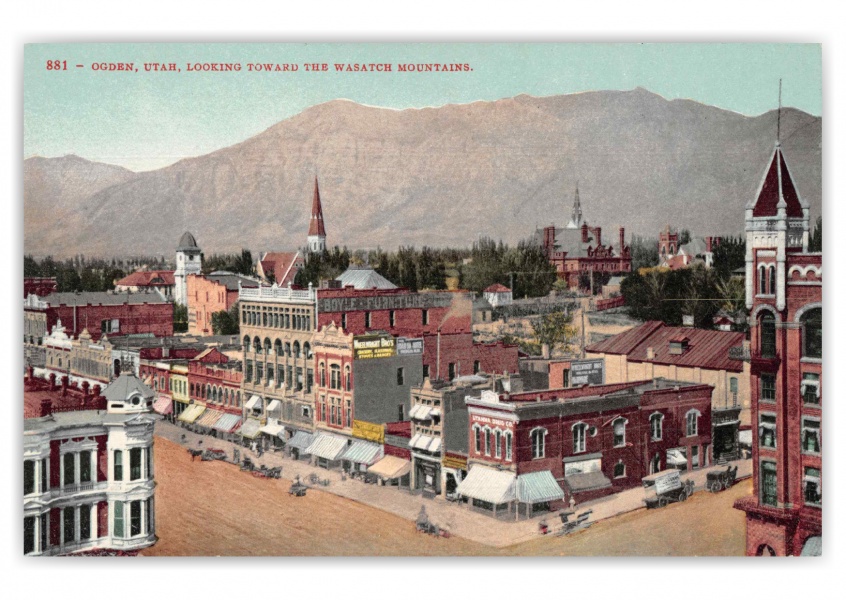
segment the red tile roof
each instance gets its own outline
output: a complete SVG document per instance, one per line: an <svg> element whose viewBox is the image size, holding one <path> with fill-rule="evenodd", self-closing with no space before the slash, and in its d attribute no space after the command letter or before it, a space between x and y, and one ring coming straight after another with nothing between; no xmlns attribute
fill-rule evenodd
<svg viewBox="0 0 846 600"><path fill-rule="evenodd" d="M743 371L743 361L728 358L729 348L742 345L745 338L744 333L701 329L686 327L670 327L659 321L649 321L633 329L587 347L585 351L595 354L627 355L629 362L648 362L686 367L698 367L711 370L724 370L738 372ZM688 349L682 354L669 354L669 341L683 337L688 337ZM654 359L647 359L647 348L652 348L654 352Z"/></svg>
<svg viewBox="0 0 846 600"><path fill-rule="evenodd" d="M486 288L483 292L490 292L497 293L508 292L512 292L509 288L501 284L497 283Z"/></svg>
<svg viewBox="0 0 846 600"><path fill-rule="evenodd" d="M145 287L165 285L175 285L174 271L140 271L131 274L118 281L116 284L122 286Z"/></svg>
<svg viewBox="0 0 846 600"><path fill-rule="evenodd" d="M302 259L299 252L267 252L260 261L262 269L266 277L272 272L276 283L281 286L286 286L290 280L292 282L298 270L296 265L302 263Z"/></svg>

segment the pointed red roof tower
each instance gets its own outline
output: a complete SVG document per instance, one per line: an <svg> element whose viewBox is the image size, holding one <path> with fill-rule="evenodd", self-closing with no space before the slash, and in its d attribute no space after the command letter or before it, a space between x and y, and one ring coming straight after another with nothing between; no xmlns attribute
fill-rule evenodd
<svg viewBox="0 0 846 600"><path fill-rule="evenodd" d="M310 252L322 252L326 247L326 236L318 183L317 177L315 176L313 201L308 234L308 246Z"/></svg>

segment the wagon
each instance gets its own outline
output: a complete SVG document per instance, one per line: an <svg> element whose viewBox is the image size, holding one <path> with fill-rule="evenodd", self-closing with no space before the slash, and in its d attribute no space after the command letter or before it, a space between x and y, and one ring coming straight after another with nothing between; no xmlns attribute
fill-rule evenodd
<svg viewBox="0 0 846 600"><path fill-rule="evenodd" d="M204 461L221 460L226 460L227 456L225 451L221 449L210 448L203 451L201 459Z"/></svg>
<svg viewBox="0 0 846 600"><path fill-rule="evenodd" d="M300 481L299 474L291 485L289 490L289 494L296 497L300 497L305 496L307 491L308 487Z"/></svg>
<svg viewBox="0 0 846 600"><path fill-rule="evenodd" d="M646 490L654 489L654 496L648 496L644 498L644 502L647 508L663 507L672 502L684 502L693 492L694 488L694 484L692 480L688 479L683 482L680 476L680 472L674 469L670 469L653 474L642 479L643 485Z"/></svg>
<svg viewBox="0 0 846 600"><path fill-rule="evenodd" d="M737 473L737 466L733 467L729 466L724 470L708 472L706 479L706 488L713 493L717 493L723 489L727 489L731 488L735 481Z"/></svg>

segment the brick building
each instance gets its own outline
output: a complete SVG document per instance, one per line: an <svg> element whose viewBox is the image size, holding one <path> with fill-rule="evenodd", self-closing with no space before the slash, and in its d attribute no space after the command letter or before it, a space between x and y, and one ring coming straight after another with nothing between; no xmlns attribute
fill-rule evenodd
<svg viewBox="0 0 846 600"><path fill-rule="evenodd" d="M810 211L807 203L799 196L780 145L776 144L755 198L746 205L746 305L750 310L752 419L753 423L753 495L736 501L735 507L746 512L746 555L786 555L817 554L821 553L822 517L821 438L822 424L822 254L808 252Z"/></svg>
<svg viewBox="0 0 846 600"><path fill-rule="evenodd" d="M97 549L139 550L155 543L153 444L153 425L155 418L150 412L154 393L134 376L123 375L100 392L99 386L70 386L66 376L58 387L53 380L35 379L31 368L24 385L24 485L23 506L24 554L45 556L69 554Z"/></svg>
<svg viewBox="0 0 846 600"><path fill-rule="evenodd" d="M639 486L644 476L669 468L695 469L708 464L706 447L710 442L710 410L711 386L657 379L648 381L501 395L491 391L482 392L481 398L467 398L468 413L469 473L456 491L468 499L472 506L497 514L518 511L522 514L561 508L571 499L581 502Z"/></svg>
<svg viewBox="0 0 846 600"><path fill-rule="evenodd" d="M191 274L186 276L188 323L188 335L210 335L214 333L212 321L212 315L217 312L228 311L239 300L239 288L258 288L258 280L225 271L217 271L206 276Z"/></svg>
<svg viewBox="0 0 846 600"><path fill-rule="evenodd" d="M58 288L57 278L53 277L24 277L24 282L23 295L24 299L31 295L44 297L56 292Z"/></svg>
<svg viewBox="0 0 846 600"><path fill-rule="evenodd" d="M175 292L175 282L174 271L164 270L157 270L153 271L139 271L131 274L115 282L115 291L120 293L154 291L158 292L170 301L173 301Z"/></svg>

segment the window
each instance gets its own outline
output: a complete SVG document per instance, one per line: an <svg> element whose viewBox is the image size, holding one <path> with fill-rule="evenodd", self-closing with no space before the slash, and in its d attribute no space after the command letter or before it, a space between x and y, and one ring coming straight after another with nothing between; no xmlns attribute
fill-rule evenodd
<svg viewBox="0 0 846 600"><path fill-rule="evenodd" d="M424 379L429 378L430 374L430 372L429 365L424 364L423 367L423 377Z"/></svg>
<svg viewBox="0 0 846 600"><path fill-rule="evenodd" d="M370 327L371 329L371 313L369 312L365 312L364 314L365 324L365 328L369 329Z"/></svg>
<svg viewBox="0 0 846 600"><path fill-rule="evenodd" d="M351 428L352 424L352 415L351 400L347 399L346 402L346 426Z"/></svg>
<svg viewBox="0 0 846 600"><path fill-rule="evenodd" d="M657 441L663 439L663 423L664 415L660 413L655 413L650 416L651 437L653 441Z"/></svg>
<svg viewBox="0 0 846 600"><path fill-rule="evenodd" d="M326 387L326 376L325 365L322 363L320 363L319 368L320 386L322 387Z"/></svg>
<svg viewBox="0 0 846 600"><path fill-rule="evenodd" d="M533 430L530 435L532 450L532 459L545 458L545 438L547 434L547 429L538 428Z"/></svg>
<svg viewBox="0 0 846 600"><path fill-rule="evenodd" d="M92 472L91 468L92 456L92 451L82 451L80 454L80 483L88 483L92 481Z"/></svg>
<svg viewBox="0 0 846 600"><path fill-rule="evenodd" d="M759 418L759 446L767 448L776 448L776 415L770 414L761 414Z"/></svg>
<svg viewBox="0 0 846 600"><path fill-rule="evenodd" d="M142 448L132 448L130 451L130 479L132 482L141 478L141 460Z"/></svg>
<svg viewBox="0 0 846 600"><path fill-rule="evenodd" d="M24 517L24 555L35 552L36 548L35 535L35 525L36 517Z"/></svg>
<svg viewBox="0 0 846 600"><path fill-rule="evenodd" d="M80 507L80 540L87 540L91 539L91 505L84 505Z"/></svg>
<svg viewBox="0 0 846 600"><path fill-rule="evenodd" d="M347 391L351 391L352 387L351 386L351 370L349 365L346 365L344 370L345 372L345 385L344 389Z"/></svg>
<svg viewBox="0 0 846 600"><path fill-rule="evenodd" d="M491 453L491 432L487 427L484 431L485 449L485 455L490 457Z"/></svg>
<svg viewBox="0 0 846 600"><path fill-rule="evenodd" d="M766 269L764 265L760 265L758 269L759 270L758 293L760 295L765 295L767 292L767 286Z"/></svg>
<svg viewBox="0 0 846 600"><path fill-rule="evenodd" d="M776 328L775 317L770 313L765 313L760 319L759 323L760 335L760 355L765 358L774 358L776 354Z"/></svg>
<svg viewBox="0 0 846 600"><path fill-rule="evenodd" d="M398 421L404 421L405 419L405 410L404 405L400 404L399 406L398 404Z"/></svg>
<svg viewBox="0 0 846 600"><path fill-rule="evenodd" d="M341 376L340 365L330 365L330 389L341 389Z"/></svg>
<svg viewBox="0 0 846 600"><path fill-rule="evenodd" d="M578 453L585 452L586 448L586 443L587 425L583 423L579 423L573 426L573 452Z"/></svg>
<svg viewBox="0 0 846 600"><path fill-rule="evenodd" d="M815 373L803 373L802 378L801 393L805 404L818 405L820 402L820 391L819 374Z"/></svg>
<svg viewBox="0 0 846 600"><path fill-rule="evenodd" d="M75 455L72 453L67 453L63 455L63 484L67 486L75 484Z"/></svg>
<svg viewBox="0 0 846 600"><path fill-rule="evenodd" d="M771 265L768 269L769 294L773 295L776 294L776 271L775 266Z"/></svg>
<svg viewBox="0 0 846 600"><path fill-rule="evenodd" d="M42 551L46 549L48 545L48 534L49 528L48 521L49 515L46 513L40 515L39 519L40 539L40 546L39 546Z"/></svg>
<svg viewBox="0 0 846 600"><path fill-rule="evenodd" d="M733 406L737 406L738 400L738 377L730 377L729 384L730 382L730 389L729 389L733 404Z"/></svg>
<svg viewBox="0 0 846 600"><path fill-rule="evenodd" d="M148 534L152 532L152 523L153 501L152 497L145 499L145 530Z"/></svg>
<svg viewBox="0 0 846 600"><path fill-rule="evenodd" d="M342 313L341 316L341 329L345 331L346 331L347 327L347 318L346 313Z"/></svg>
<svg viewBox="0 0 846 600"><path fill-rule="evenodd" d="M804 467L804 480L803 482L804 500L806 504L821 505L821 486L820 469L809 467Z"/></svg>
<svg viewBox="0 0 846 600"><path fill-rule="evenodd" d="M777 474L776 463L768 461L761 462L761 484L760 488L761 498L761 504L773 506L777 505Z"/></svg>
<svg viewBox="0 0 846 600"><path fill-rule="evenodd" d="M689 411L686 415L686 437L694 436L698 435L698 419L700 415L699 411L694 409Z"/></svg>
<svg viewBox="0 0 846 600"><path fill-rule="evenodd" d="M120 450L115 450L114 453L113 478L114 481L123 481L123 452Z"/></svg>
<svg viewBox="0 0 846 600"><path fill-rule="evenodd" d="M255 366L256 368L256 383L261 383L263 380L264 373L263 372L264 368L264 364L260 362L256 362Z"/></svg>
<svg viewBox="0 0 846 600"><path fill-rule="evenodd" d="M613 423L614 447L620 447L625 446L626 441L625 430L626 425L627 421L622 418L617 418Z"/></svg>
<svg viewBox="0 0 846 600"><path fill-rule="evenodd" d="M448 366L448 377L451 382L456 376L456 367L455 363L449 363Z"/></svg>
<svg viewBox="0 0 846 600"><path fill-rule="evenodd" d="M626 476L626 471L625 464L621 461L614 465L614 478L622 478Z"/></svg>
<svg viewBox="0 0 846 600"><path fill-rule="evenodd" d="M774 401L776 398L776 378L775 374L764 373L760 375L760 399L766 401Z"/></svg>
<svg viewBox="0 0 846 600"><path fill-rule="evenodd" d="M153 447L152 445L146 448L145 457L145 474L147 479L152 478L152 472L153 474L152 465L152 453Z"/></svg>
<svg viewBox="0 0 846 600"><path fill-rule="evenodd" d="M252 381L253 365L253 361L249 360L246 361L246 366L244 380L248 382Z"/></svg>
<svg viewBox="0 0 846 600"><path fill-rule="evenodd" d="M141 523L142 523L141 506L141 500L136 500L131 502L130 503L130 536L136 536L141 534L142 530Z"/></svg>
<svg viewBox="0 0 846 600"><path fill-rule="evenodd" d="M481 453L482 439L482 431L478 426L474 426L475 448L476 455Z"/></svg>
<svg viewBox="0 0 846 600"><path fill-rule="evenodd" d="M114 501L113 530L114 536L120 538L124 537L124 502L120 501Z"/></svg>
<svg viewBox="0 0 846 600"><path fill-rule="evenodd" d="M479 373L480 369L480 361L476 360L473 363L473 373L475 374Z"/></svg>
<svg viewBox="0 0 846 600"><path fill-rule="evenodd" d="M389 311L389 321L390 327L395 327L396 322L395 317L395 312L396 311L393 310Z"/></svg>
<svg viewBox="0 0 846 600"><path fill-rule="evenodd" d="M422 317L421 321L422 325L428 325L429 323L429 314L427 309L422 309L421 313Z"/></svg>
<svg viewBox="0 0 846 600"><path fill-rule="evenodd" d="M404 384L404 368L397 368L396 375L396 379L398 387L399 386L403 386Z"/></svg>
<svg viewBox="0 0 846 600"><path fill-rule="evenodd" d="M35 493L35 461L29 460L24 460L24 495Z"/></svg>
<svg viewBox="0 0 846 600"><path fill-rule="evenodd" d="M63 518L63 543L68 544L74 542L76 539L75 507L65 507L62 512Z"/></svg>
<svg viewBox="0 0 846 600"><path fill-rule="evenodd" d="M508 462L512 460L512 432L505 432L506 453L505 457Z"/></svg>
<svg viewBox="0 0 846 600"><path fill-rule="evenodd" d="M297 367L296 372L296 391L302 391L304 383L303 378L303 370L301 367Z"/></svg>
<svg viewBox="0 0 846 600"><path fill-rule="evenodd" d="M268 383L273 382L275 378L274 375L274 367L272 363L268 363L266 369L267 375L267 379Z"/></svg>
<svg viewBox="0 0 846 600"><path fill-rule="evenodd" d="M800 320L802 324L803 334L803 356L811 358L822 358L822 317L821 308L815 308L807 311L803 314Z"/></svg>
<svg viewBox="0 0 846 600"><path fill-rule="evenodd" d="M306 393L309 394L311 393L314 382L314 371L311 369L307 369L306 376Z"/></svg>
<svg viewBox="0 0 846 600"><path fill-rule="evenodd" d="M803 453L814 454L820 454L820 422L815 419L803 418L802 437L802 447Z"/></svg>
<svg viewBox="0 0 846 600"><path fill-rule="evenodd" d="M495 452L495 457L500 459L502 455L501 442L501 434L500 430L496 430L495 433L495 441L494 439L495 445L494 444Z"/></svg>

